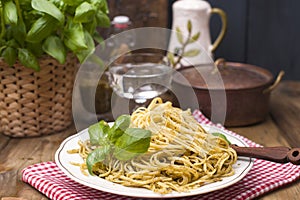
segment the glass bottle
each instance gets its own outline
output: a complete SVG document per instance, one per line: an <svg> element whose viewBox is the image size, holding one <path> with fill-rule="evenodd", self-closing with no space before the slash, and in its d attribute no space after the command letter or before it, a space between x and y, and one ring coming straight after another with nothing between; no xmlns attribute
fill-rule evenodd
<svg viewBox="0 0 300 200"><path fill-rule="evenodd" d="M110 50L110 56L113 58L119 55L127 52L131 50L135 45L135 37L133 31L129 31L128 30L132 28L132 24L128 16L122 15L118 15L120 16L116 16L113 18L111 30L109 35L110 35L107 41L107 47L112 50ZM129 32L123 32L127 31Z"/></svg>

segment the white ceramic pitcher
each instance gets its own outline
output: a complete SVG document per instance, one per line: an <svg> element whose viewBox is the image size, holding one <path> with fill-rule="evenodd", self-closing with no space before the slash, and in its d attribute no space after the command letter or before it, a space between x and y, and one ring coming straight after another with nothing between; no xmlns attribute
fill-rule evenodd
<svg viewBox="0 0 300 200"><path fill-rule="evenodd" d="M200 35L196 42L191 43L186 46L185 51L188 51L193 49L200 49L200 53L195 56L184 57L181 61L181 65L195 65L199 64L208 63L212 61L213 53L217 47L218 47L224 36L227 28L227 20L226 13L222 10L218 8L212 8L208 2L201 0L178 0L172 5L173 13L172 31L168 47L168 51L174 52L174 50L182 45L178 40L178 36L175 31L179 28L184 38L188 38L188 33L187 24L190 19L192 26L192 36L200 32ZM220 32L216 40L212 44L209 26L210 19L212 14L216 14L220 15L222 23L222 27ZM208 52L206 53L202 51Z"/></svg>

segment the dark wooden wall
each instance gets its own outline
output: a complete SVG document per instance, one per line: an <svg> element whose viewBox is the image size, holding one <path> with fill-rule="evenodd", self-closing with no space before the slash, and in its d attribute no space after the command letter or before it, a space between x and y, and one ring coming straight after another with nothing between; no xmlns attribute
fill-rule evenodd
<svg viewBox="0 0 300 200"><path fill-rule="evenodd" d="M300 4L300 0L224 0L209 0L212 6L221 8L227 13L228 19L228 31L222 43L215 53L216 57L223 57L228 60L254 64L269 70L275 75L282 69L286 72L284 79L296 80L300 80L300 11L299 13ZM213 37L217 36L220 26L220 22L218 17L213 17L211 24Z"/></svg>
<svg viewBox="0 0 300 200"><path fill-rule="evenodd" d="M169 12L168 11L169 4L168 0L108 0L109 7L111 19L112 18L117 15L125 15L129 16L132 22L134 27L149 27L154 26L163 27L167 27L168 19Z"/></svg>

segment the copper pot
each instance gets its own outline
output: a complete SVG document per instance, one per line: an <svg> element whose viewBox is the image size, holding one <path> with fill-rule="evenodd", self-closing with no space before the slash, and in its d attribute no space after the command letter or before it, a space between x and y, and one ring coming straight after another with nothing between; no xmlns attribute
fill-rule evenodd
<svg viewBox="0 0 300 200"><path fill-rule="evenodd" d="M269 105L270 93L278 84L284 74L283 70L280 72L276 80L274 80L273 75L267 70L253 65L233 62L227 62L223 60L218 60L215 66L219 69L213 68L207 68L204 73L199 73L199 69L205 69L203 65L182 68L177 71L180 73L175 73L173 77L173 89L177 95L189 97L188 96L186 91L191 87L195 93L199 106L199 108L207 117L212 118L212 101L211 96L221 94L223 91L226 100L225 109L220 109L220 112L226 112L224 126L244 126L260 122L264 120L268 114L269 110ZM221 85L207 84L209 82L207 76L212 77L216 76L217 73L223 82Z"/></svg>

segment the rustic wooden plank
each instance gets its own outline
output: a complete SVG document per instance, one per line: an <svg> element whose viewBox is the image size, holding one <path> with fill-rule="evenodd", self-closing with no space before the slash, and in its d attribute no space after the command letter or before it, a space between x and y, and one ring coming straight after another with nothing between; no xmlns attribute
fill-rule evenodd
<svg viewBox="0 0 300 200"><path fill-rule="evenodd" d="M11 138L0 133L0 149L1 149L5 148L3 147L7 145L10 139Z"/></svg>
<svg viewBox="0 0 300 200"><path fill-rule="evenodd" d="M51 135L39 137L31 138L20 138L10 139L8 145L1 149L0 160L0 177L1 185L5 185L5 187L0 187L0 197L7 196L11 196L15 197L20 196L24 197L27 199L41 199L45 197L27 184L26 184L21 181L21 170L30 165L46 161L53 161L55 153L58 147L63 140L70 135L77 133L73 126L62 132Z"/></svg>
<svg viewBox="0 0 300 200"><path fill-rule="evenodd" d="M286 82L281 83L278 87L273 93L271 97L271 110L272 116L274 120L283 133L282 134L287 140L292 147L300 147L300 114L299 116L300 110L300 83L298 82L284 81Z"/></svg>
<svg viewBox="0 0 300 200"><path fill-rule="evenodd" d="M270 117L268 117L264 122L257 124L249 126L241 127L234 127L228 128L228 129L233 131L261 145L270 147L273 146L289 146L289 143L281 136L282 132Z"/></svg>

